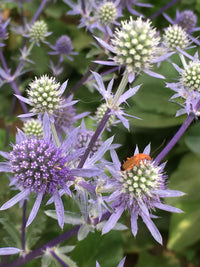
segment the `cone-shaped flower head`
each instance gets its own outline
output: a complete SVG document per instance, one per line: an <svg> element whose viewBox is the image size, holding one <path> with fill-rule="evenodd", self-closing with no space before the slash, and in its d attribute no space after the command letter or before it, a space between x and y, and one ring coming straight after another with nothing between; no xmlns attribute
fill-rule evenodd
<svg viewBox="0 0 200 267"><path fill-rule="evenodd" d="M188 32L192 32L195 27L197 23L197 17L192 10L187 10L180 12L179 14L179 11L175 20L175 24L177 24L183 28Z"/></svg>
<svg viewBox="0 0 200 267"><path fill-rule="evenodd" d="M66 36L68 35L65 35L61 36L56 42L56 46L55 44L56 50L57 52L61 54L66 54L66 55L70 54L73 49L72 43L70 37Z"/></svg>
<svg viewBox="0 0 200 267"><path fill-rule="evenodd" d="M189 39L186 31L180 26L175 24L176 25L169 26L165 31L164 36L163 34L163 39L165 44L168 48L169 49L173 51L175 50L176 52L177 48L184 50L187 47L189 43Z"/></svg>
<svg viewBox="0 0 200 267"><path fill-rule="evenodd" d="M117 7L116 6L113 2L109 1L104 3L99 7L98 12L98 17L101 23L105 25L112 24L114 23L118 15Z"/></svg>
<svg viewBox="0 0 200 267"><path fill-rule="evenodd" d="M29 35L32 41L34 41L36 43L44 42L46 37L49 35L48 30L47 24L42 20L40 21L36 21L31 27L29 33Z"/></svg>
<svg viewBox="0 0 200 267"><path fill-rule="evenodd" d="M200 62L198 61L191 61L183 71L181 75L181 82L184 87L189 91L196 91L200 92Z"/></svg>
<svg viewBox="0 0 200 267"><path fill-rule="evenodd" d="M43 137L43 128L42 123L38 120L35 119L31 119L29 120L24 123L23 130L26 135L30 137L35 136L33 137L39 138Z"/></svg>
<svg viewBox="0 0 200 267"><path fill-rule="evenodd" d="M25 140L20 143L13 146L13 151L9 153L10 159L11 168L14 175L15 179L19 185L25 189L29 189L37 193L41 192L46 193L52 193L56 190L60 189L66 182L67 173L69 172L67 167L65 166L66 158L62 155L62 151L58 148L53 145L53 143L42 139L31 138L26 140Z"/></svg>
<svg viewBox="0 0 200 267"><path fill-rule="evenodd" d="M131 16L130 21L123 21L121 28L116 30L114 36L111 40L114 52L117 54L113 59L118 65L125 65L128 72L139 72L142 70L149 69L150 66L155 56L160 39L156 33L155 29L151 27L151 23L149 20L143 21L140 16L137 20L133 20Z"/></svg>
<svg viewBox="0 0 200 267"><path fill-rule="evenodd" d="M62 202L61 195L65 194L71 196L71 192L70 187L76 179L76 176L81 177L89 177L99 175L102 171L94 167L93 163L89 169L84 168L78 169L73 167L77 164L83 152L81 149L74 151L74 146L77 139L79 128L75 128L58 148L52 138L49 116L45 113L43 117L43 131L44 139L39 139L34 137L28 138L23 132L19 130L16 137L16 143L10 153L0 151L0 155L7 159L7 162L0 162L0 172L8 172L13 174L10 185L21 191L1 206L0 210L8 209L20 201L26 199L32 192L36 195L36 199L27 221L26 227L33 221L39 209L44 196L49 194L53 203L54 201L58 222L61 228L63 228L64 222L64 207ZM63 193L60 195L60 190Z"/></svg>
<svg viewBox="0 0 200 267"><path fill-rule="evenodd" d="M163 204L160 198L165 197L181 196L183 193L179 191L168 190L166 187L166 175L163 171L165 164L158 165L149 157L150 147L148 145L142 153L140 153L137 147L132 158L128 159L126 164L124 164L125 170L121 171L120 172L121 164L114 150L111 154L116 171L111 167L107 167L113 176L111 184L115 190L108 199L113 203L111 204L115 211L110 217L104 226L103 233L105 233L112 229L124 210L128 210L131 216L131 224L132 232L134 236L137 234L137 222L138 216L141 216L144 222L150 231L153 237L160 243L162 243L162 238L158 230L151 219L152 217L151 210L155 210L157 208L173 212L181 212L181 210L167 205Z"/></svg>

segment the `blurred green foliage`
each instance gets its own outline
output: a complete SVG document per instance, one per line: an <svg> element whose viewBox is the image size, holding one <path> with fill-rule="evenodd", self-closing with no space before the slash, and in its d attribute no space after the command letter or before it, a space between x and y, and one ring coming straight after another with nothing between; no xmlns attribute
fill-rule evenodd
<svg viewBox="0 0 200 267"><path fill-rule="evenodd" d="M200 245L200 124L197 120L190 128L166 158L168 162L166 169L169 179L169 189L180 190L186 193L184 197L171 200L166 202L182 209L184 214L168 214L160 212L161 218L156 219L156 223L165 239L163 248L154 241L142 222L140 222L139 233L135 239L129 231L113 231L102 237L99 232L90 233L87 238L78 243L75 237L64 243L77 246L70 254L72 259L81 267L94 267L97 259L102 267L115 267L123 257L127 254L126 267L160 266L167 267L192 266L200 266L200 259L199 255ZM175 117L176 112L180 107L169 100L173 93L165 85L165 80L155 79L143 74L133 84L142 84L140 91L132 99L128 100L128 107L124 106L126 112L141 119L130 118L130 129L129 133L121 124L112 128L112 132L104 133L104 139L115 134L115 142L122 145L117 151L121 161L132 155L137 143L141 151L150 141L152 148L152 157L156 156L170 140L184 121L186 116ZM92 48L93 37L83 29L77 28L79 18L66 15L68 8L62 1L58 0L53 4L48 6L44 11L41 16L47 23L52 35L48 36L48 41L53 44L59 36L66 34L71 37L75 51L79 52L72 62L65 59L62 73L59 78L60 83L69 78L68 90L73 87L92 64L94 56L86 57ZM11 114L11 107L13 103L13 91L10 85L6 84L0 88L0 97L1 101L0 110L1 127L0 134L0 150L9 150L8 143L14 142L13 135L15 131L12 127L16 127L16 116L22 112L18 102ZM45 220L46 216L40 211L36 219L29 228L27 235L27 241L30 249L37 248L62 232L52 219ZM22 213L21 209L17 205L6 212L1 212L0 223L0 239L1 246L14 245L8 234L12 232L16 243L20 243L20 228ZM23 94L29 82L36 76L44 74L51 74L49 63L50 55L46 54L49 50L44 44L39 47L34 47L31 57L36 63L17 81ZM77 112L90 111L93 116L102 99L96 91L91 92L85 83L75 94L75 99L79 99L77 106ZM22 37L11 32L3 50L8 62L9 68L16 69L20 48L22 44ZM174 19L176 10L192 9L200 17L200 0L180 0L165 12ZM153 69L165 76L168 82L177 81L178 73L168 61ZM0 199L0 205L14 195L14 191L9 191L9 179L1 174ZM155 7L149 8L138 7L137 10L143 13L148 17L170 2L166 0L148 0ZM20 22L20 11L17 2L0 4L2 10L9 9L10 15L16 22ZM32 18L41 1L35 0L23 5L29 21ZM160 15L153 20L153 24L161 31L169 23ZM37 259L24 266L29 267L41 265L41 259ZM11 138L6 143L6 129L7 125L11 125ZM28 212L32 206L34 199L30 199L28 203ZM179 64L178 58L173 56L172 61ZM91 119L87 118L86 123L91 128ZM34 234L34 241L28 238ZM119 81L115 79L116 87ZM66 200L66 207L70 206ZM126 215L123 220L126 224ZM65 226L66 231L70 226ZM101 72L107 68L101 68ZM200 19L197 25L200 26Z"/></svg>

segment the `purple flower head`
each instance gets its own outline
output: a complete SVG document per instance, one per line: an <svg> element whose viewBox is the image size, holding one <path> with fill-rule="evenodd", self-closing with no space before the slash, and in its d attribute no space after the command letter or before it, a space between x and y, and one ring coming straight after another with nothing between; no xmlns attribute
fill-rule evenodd
<svg viewBox="0 0 200 267"><path fill-rule="evenodd" d="M131 16L129 21L121 21L121 27L116 30L111 40L111 45L102 40L98 38L96 38L99 43L105 48L114 54L111 58L112 61L95 61L98 63L112 66L116 65L120 67L124 67L129 74L129 82L132 82L134 79L136 74L138 74L143 71L152 76L159 78L164 78L164 77L151 71L150 70L152 64L157 56L158 47L160 39L155 29L151 27L151 23L149 20L145 21L140 17L135 20L133 20Z"/></svg>
<svg viewBox="0 0 200 267"><path fill-rule="evenodd" d="M44 196L50 195L55 205L58 222L60 227L63 228L64 222L64 208L60 194L60 190L71 197L71 192L70 187L75 179L76 179L74 175L87 177L93 175L99 174L100 171L96 172L91 168L90 170L86 169L77 169L73 167L75 161L79 159L83 151L79 150L73 151L73 147L77 139L78 129L76 129L70 133L64 142L58 147L55 145L51 135L49 118L47 114L45 114L43 119L44 135L44 139L30 138L26 136L23 132L19 130L16 139L16 145L13 145L13 149L10 153L0 152L2 156L6 158L9 161L0 163L0 172L6 172L13 173L10 185L20 190L18 194L5 203L0 209L1 210L8 209L20 201L25 199L32 193L36 194L36 199L26 225L28 226L33 220L37 214Z"/></svg>
<svg viewBox="0 0 200 267"><path fill-rule="evenodd" d="M55 117L55 126L58 133L59 134L65 133L69 133L74 127L74 126L78 119L80 119L84 117L89 114L89 112L85 112L78 114L77 114L74 104L78 102L79 101L73 100L72 101L73 95L72 95L65 99L65 107L57 109L54 113Z"/></svg>
<svg viewBox="0 0 200 267"><path fill-rule="evenodd" d="M60 83L57 83L54 77L49 77L46 75L44 75L39 78L36 77L34 81L32 81L29 85L29 89L27 89L28 98L23 97L18 95L16 95L20 100L32 106L31 113L19 116L22 117L27 117L33 116L37 114L42 115L46 112L52 117L54 116L54 113L57 109L62 108L69 105L69 103L65 103L64 98L63 100L62 95L67 85L67 81L65 81L60 87Z"/></svg>
<svg viewBox="0 0 200 267"><path fill-rule="evenodd" d="M121 171L121 164L114 149L111 153L114 166L107 167L113 177L110 182L113 187L113 193L108 198L114 211L104 226L102 232L104 234L110 231L115 225L125 210L129 211L131 218L131 227L133 235L136 236L138 229L137 224L138 216L140 216L154 238L158 242L162 245L162 238L157 228L153 222L152 217L156 217L151 213L157 208L171 212L175 212L179 213L182 212L180 209L163 204L161 198L182 196L184 193L178 191L166 189L166 181L167 177L164 171L165 163L158 165L152 160L145 159L138 162L132 168L132 169ZM150 144L143 151L144 154L149 155L150 151ZM137 146L134 153L134 157L139 154L139 150Z"/></svg>
<svg viewBox="0 0 200 267"><path fill-rule="evenodd" d="M106 102L106 106L104 104L104 111L106 107L112 109L110 114L116 116L123 124L128 130L129 128L129 123L127 119L124 117L127 116L136 118L138 117L131 116L125 113L121 107L119 106L124 102L126 102L126 100L134 95L139 90L140 86L136 86L128 90L123 94L120 96L116 104L113 105L113 98L114 96L112 92L113 82L114 84L114 79L111 80L108 85L107 90L106 89L103 82L102 78L98 73L94 72L93 73L97 84L93 86L95 86L95 87L103 97L104 98ZM104 114L103 113L101 109L101 113L100 111L96 114L98 115L99 113L99 116ZM110 123L114 123L112 120Z"/></svg>
<svg viewBox="0 0 200 267"><path fill-rule="evenodd" d="M76 144L75 145L75 149L86 148L91 139L94 134L94 131L90 130L86 128L84 120L83 120L81 124L81 127L78 135L78 139ZM98 137L93 147L92 148L90 155L92 156L99 148L103 143L101 136L99 137Z"/></svg>
<svg viewBox="0 0 200 267"><path fill-rule="evenodd" d="M51 47L54 51L53 52L49 52L49 54L54 55L60 55L61 57L65 56L70 60L72 60L73 59L69 56L71 55L75 55L78 53L71 51L73 50L73 46L70 37L66 35L62 35L56 42L55 46L51 46Z"/></svg>
<svg viewBox="0 0 200 267"><path fill-rule="evenodd" d="M184 103L185 104L181 104L184 108L177 112L177 116L181 115L185 113L190 114L188 113L192 112L197 115L199 111L195 109L197 104L200 100L200 62L196 55L194 56L196 60L190 62L182 69L175 64L173 64L176 69L179 73L180 74L179 81L180 82L174 83L166 83L167 87L171 89L177 93L170 98L173 99L179 99L179 98L183 99Z"/></svg>

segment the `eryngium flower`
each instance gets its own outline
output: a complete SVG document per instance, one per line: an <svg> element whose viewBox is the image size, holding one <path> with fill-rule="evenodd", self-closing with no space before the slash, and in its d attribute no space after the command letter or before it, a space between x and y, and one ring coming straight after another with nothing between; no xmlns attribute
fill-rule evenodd
<svg viewBox="0 0 200 267"><path fill-rule="evenodd" d="M59 39L57 39L55 46L51 46L51 48L55 51L49 52L49 54L54 55L60 55L61 57L65 56L69 59L71 60L73 59L69 56L72 55L76 55L77 53L72 51L73 49L72 41L71 41L70 37L66 35L62 35ZM63 59L62 57L61 60Z"/></svg>
<svg viewBox="0 0 200 267"><path fill-rule="evenodd" d="M149 69L150 66L155 56L156 48L159 43L160 39L156 34L156 30L151 27L151 23L149 20L145 21L142 21L141 17L136 20L130 19L130 21L123 21L121 28L116 30L114 36L111 40L113 49L116 55L113 59L118 65L125 65L128 72L139 72L145 69Z"/></svg>
<svg viewBox="0 0 200 267"><path fill-rule="evenodd" d="M121 164L115 151L111 151L114 167L108 166L108 169L114 178L110 180L111 187L115 188L115 190L108 198L115 212L110 217L103 227L102 231L103 235L112 229L124 211L127 209L131 216L131 227L133 235L136 236L138 230L137 223L138 216L142 216L141 217L156 241L162 244L162 238L157 228L152 220L153 215L150 213L156 208L172 212L176 212L178 213L183 212L179 209L162 203L161 198L168 197L175 197L183 195L183 193L179 191L170 190L166 188L166 181L167 177L163 170L164 170L165 164L158 165L152 160L148 160L146 159L142 160L131 169L123 171L120 170ZM143 151L144 154L149 155L150 151L150 144ZM139 153L137 146L134 155Z"/></svg>
<svg viewBox="0 0 200 267"><path fill-rule="evenodd" d="M73 159L73 166L83 153L81 150L77 150L72 154L73 147L77 139L78 129L74 129L67 137L60 147L55 146L50 130L50 123L48 115L46 113L43 118L44 132L44 139L30 138L26 136L23 132L19 130L16 139L16 145L13 145L13 150L9 153L0 151L0 154L9 161L0 163L0 172L6 172L13 173L10 185L21 191L18 194L5 203L0 209L1 210L8 209L20 201L26 199L31 193L35 193L36 199L26 224L27 227L34 219L39 209L44 196L49 195L54 203L58 221L60 227L63 228L64 222L64 207L62 202L61 195L66 194L71 196L71 192L70 187L76 179L76 176L81 177L89 177L99 175L102 171L98 169L87 169L81 168L83 169L71 168Z"/></svg>
<svg viewBox="0 0 200 267"><path fill-rule="evenodd" d="M181 82L185 88L186 87L188 90L189 91L196 91L200 92L200 62L198 61L191 61L183 71L181 75Z"/></svg>
<svg viewBox="0 0 200 267"><path fill-rule="evenodd" d="M51 33L48 32L48 28L46 23L42 20L40 21L36 21L30 28L28 36L30 37L32 41L38 44L41 42L45 42L45 38Z"/></svg>
<svg viewBox="0 0 200 267"><path fill-rule="evenodd" d="M0 47L4 46L3 41L3 40L7 39L8 35L7 31L7 27L9 23L10 20L9 19L5 21L3 21L0 17Z"/></svg>
<svg viewBox="0 0 200 267"><path fill-rule="evenodd" d="M118 28L115 32L113 38L111 38L111 44L109 45L104 41L98 38L96 38L99 43L104 47L116 55L111 58L113 61L95 61L98 63L108 65L116 65L125 67L129 74L129 82L133 81L136 74L142 71L146 72L148 74L159 78L163 78L163 76L157 75L149 70L154 60L157 56L158 46L160 39L155 29L151 27L151 23L149 20L145 21L140 17L135 20L133 20L131 16L129 21L121 21L121 28Z"/></svg>
<svg viewBox="0 0 200 267"><path fill-rule="evenodd" d="M33 137L39 138L43 137L43 128L42 123L38 120L35 119L31 119L29 120L24 123L23 130L26 135L30 137L35 136Z"/></svg>
<svg viewBox="0 0 200 267"><path fill-rule="evenodd" d="M65 82L60 86L60 83L56 82L55 78L53 77L49 77L46 75L44 75L39 78L36 77L34 81L29 84L29 89L27 89L28 99L24 97L17 95L16 96L22 101L23 101L32 106L31 112L28 116L30 116L38 114L43 114L46 112L51 116L53 115L56 110L60 108L65 108L63 107L68 106L68 103L65 103L62 97L62 95L67 85L67 81ZM26 113L25 115L21 115L21 117L28 117Z"/></svg>
<svg viewBox="0 0 200 267"><path fill-rule="evenodd" d="M177 25L171 25L173 26L169 26L166 30L165 28L165 34L164 32L163 39L165 44L169 50L175 51L178 49L176 48L184 50L188 46L189 42L188 36L187 33L181 26Z"/></svg>
<svg viewBox="0 0 200 267"><path fill-rule="evenodd" d="M94 131L87 129L85 124L84 119L81 124L81 127L79 132L77 141L75 145L75 149L86 148L87 148L88 145L91 139L94 134ZM99 148L103 143L101 136L99 137L98 137L93 146L91 150L90 156L91 155L93 155Z"/></svg>
<svg viewBox="0 0 200 267"><path fill-rule="evenodd" d="M177 111L176 116L177 116L181 115L185 113L190 114L192 111L192 113L197 115L199 114L198 109L199 109L197 104L200 100L200 62L198 58L198 54L197 52L194 56L194 61L190 61L189 64L185 64L184 68L182 69L178 66L175 64L173 64L176 69L179 73L180 74L179 81L180 82L174 83L166 83L167 87L171 89L176 92L171 98L174 102L178 102L183 108ZM180 97L181 99L181 104L180 101ZM178 101L175 100L177 99Z"/></svg>
<svg viewBox="0 0 200 267"><path fill-rule="evenodd" d="M114 23L116 19L118 14L116 5L112 2L109 1L104 3L99 7L98 12L98 17L101 23L105 25L112 24Z"/></svg>
<svg viewBox="0 0 200 267"><path fill-rule="evenodd" d="M192 10L186 10L181 12L176 15L175 24L177 24L183 28L188 32L192 32L196 25L197 21L197 17Z"/></svg>

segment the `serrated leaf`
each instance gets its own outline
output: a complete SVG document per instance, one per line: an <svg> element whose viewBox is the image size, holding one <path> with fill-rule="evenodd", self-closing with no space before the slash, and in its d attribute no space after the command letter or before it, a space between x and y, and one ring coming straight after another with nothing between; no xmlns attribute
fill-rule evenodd
<svg viewBox="0 0 200 267"><path fill-rule="evenodd" d="M6 230L9 235L15 246L21 249L22 248L21 245L21 236L19 232L16 227L16 225L7 219L3 218L0 218L0 223L3 224L4 229ZM14 245L12 244L11 244L9 245Z"/></svg>

